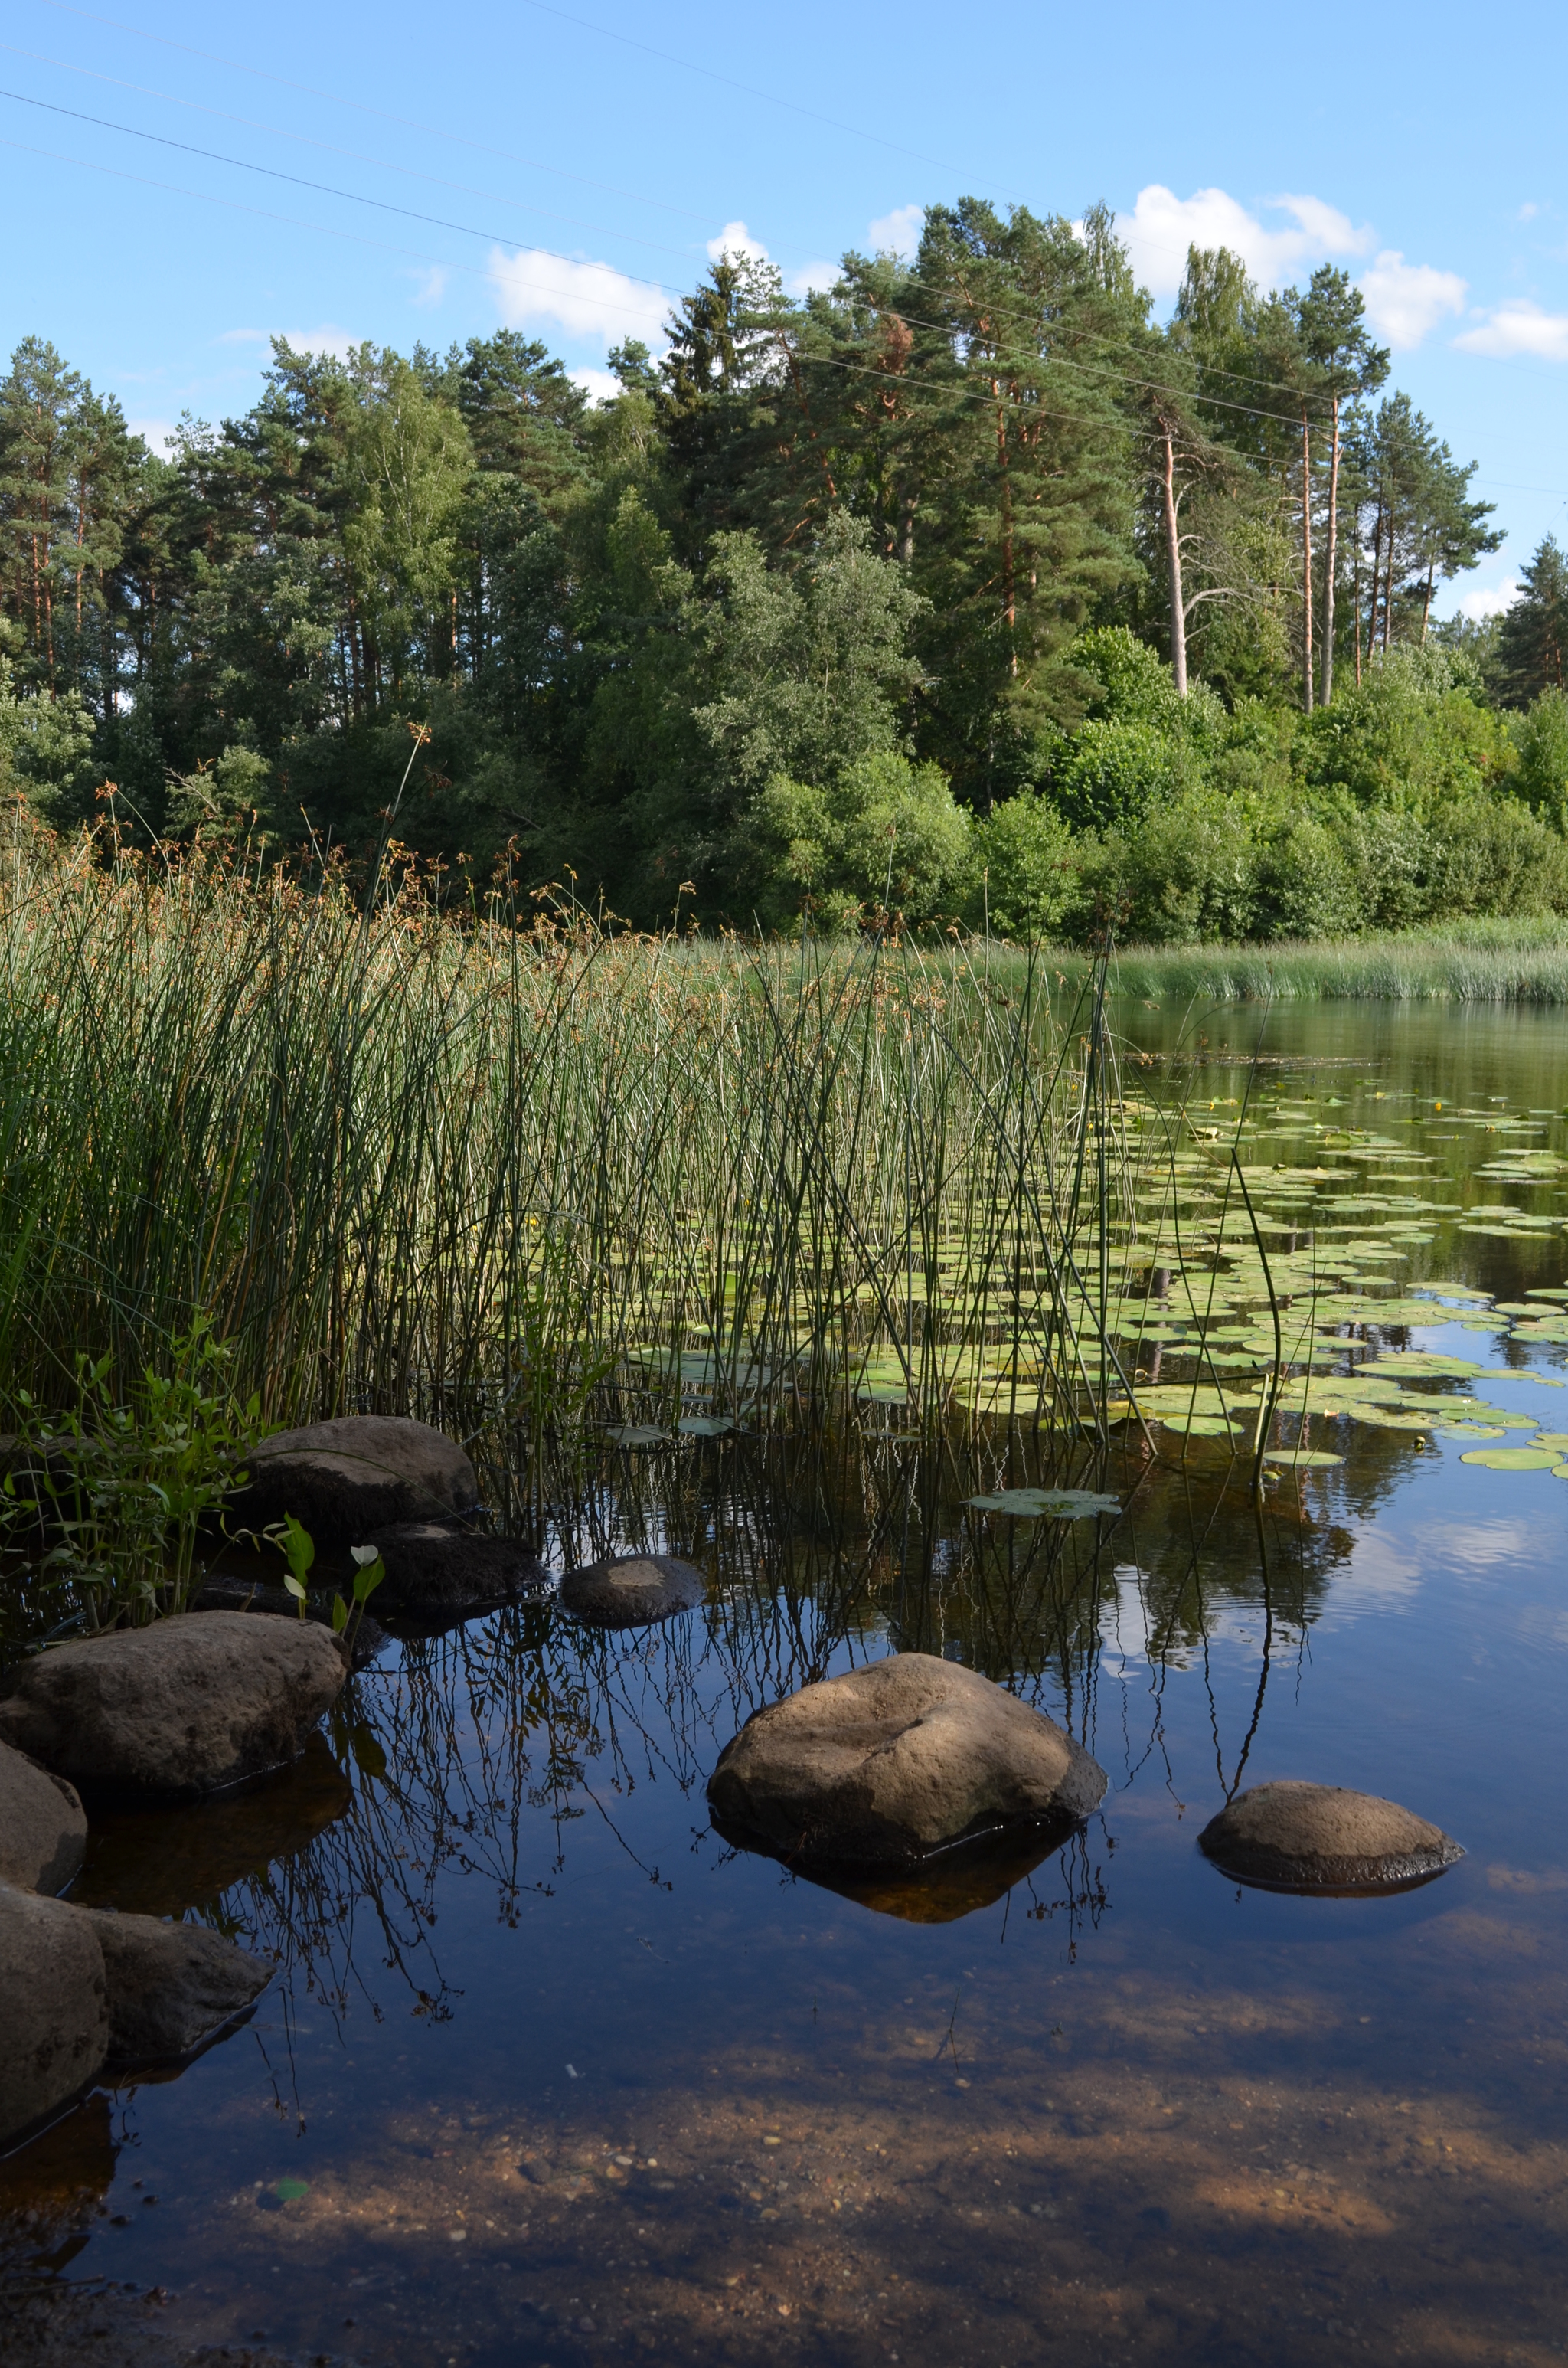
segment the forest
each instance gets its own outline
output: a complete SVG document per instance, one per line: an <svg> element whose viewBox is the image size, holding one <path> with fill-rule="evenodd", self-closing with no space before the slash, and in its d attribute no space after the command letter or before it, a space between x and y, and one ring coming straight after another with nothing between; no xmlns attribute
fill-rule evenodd
<svg viewBox="0 0 1568 2368"><path fill-rule="evenodd" d="M102 823L119 842L205 838L358 874L389 848L454 897L481 889L495 871L635 924L773 931L954 923L1023 940L1307 939L1483 914L1568 910L1568 566L1549 537L1507 615L1483 626L1434 622L1435 596L1503 540L1463 463L1391 378L1347 274L1325 265L1304 289L1262 293L1233 254L1193 248L1172 318L1159 324L1102 207L1076 223L966 200L928 209L915 256L847 254L832 291L792 302L771 267L727 256L674 309L662 357L630 340L610 356L618 393L593 404L546 347L509 331L407 357L366 344L342 361L275 345L261 399L219 427L187 418L167 454L154 454L44 338L25 337L0 384L0 761L8 789L58 832Z"/></svg>

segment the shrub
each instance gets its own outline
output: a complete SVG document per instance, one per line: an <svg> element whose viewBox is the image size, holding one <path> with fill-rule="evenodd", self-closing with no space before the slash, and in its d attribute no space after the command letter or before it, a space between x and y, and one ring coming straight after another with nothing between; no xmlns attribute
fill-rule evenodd
<svg viewBox="0 0 1568 2368"><path fill-rule="evenodd" d="M1026 791L996 805L988 818L975 827L973 844L974 883L969 916L977 926L986 922L999 935L1026 944L1057 933L1082 902L1082 853L1057 808L1049 798Z"/></svg>
<svg viewBox="0 0 1568 2368"><path fill-rule="evenodd" d="M1258 895L1256 843L1242 803L1197 791L1153 808L1135 827L1109 833L1085 866L1085 878L1100 905L1116 917L1119 936L1150 943L1240 939L1252 933Z"/></svg>
<svg viewBox="0 0 1568 2368"><path fill-rule="evenodd" d="M970 866L971 823L957 804L939 768L886 752L867 756L846 767L831 788L817 788L775 774L755 802L745 822L744 873L749 871L756 916L765 926L784 927L804 915L829 928L853 926L864 906L889 904L913 920L929 919L963 895Z"/></svg>
<svg viewBox="0 0 1568 2368"><path fill-rule="evenodd" d="M1519 768L1515 785L1518 792L1536 812L1562 828L1568 818L1568 697L1554 687L1541 693L1516 727L1516 741L1519 753Z"/></svg>

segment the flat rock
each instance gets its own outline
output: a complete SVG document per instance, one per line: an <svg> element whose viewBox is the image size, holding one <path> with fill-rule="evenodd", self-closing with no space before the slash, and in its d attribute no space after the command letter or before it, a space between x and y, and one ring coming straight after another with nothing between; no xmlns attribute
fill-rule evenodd
<svg viewBox="0 0 1568 2368"><path fill-rule="evenodd" d="M380 1550L386 1574L374 1598L380 1610L418 1611L482 1607L516 1600L546 1585L549 1575L536 1554L508 1541L481 1534L458 1525L410 1521L377 1531L365 1541Z"/></svg>
<svg viewBox="0 0 1568 2368"><path fill-rule="evenodd" d="M479 1504L477 1479L468 1454L441 1432L407 1417L345 1417L277 1433L260 1441L246 1459L250 1485L232 1500L233 1517L257 1533L292 1514L310 1533L319 1551L362 1544L380 1528L469 1512Z"/></svg>
<svg viewBox="0 0 1568 2368"><path fill-rule="evenodd" d="M1067 1732L980 1674L942 1659L911 1652L806 1688L755 1713L722 1754L707 1789L710 1806L721 1824L758 1837L784 1853L862 1864L906 1864L959 1839L1019 1820L1080 1819L1096 1806L1106 1790L1106 1774Z"/></svg>
<svg viewBox="0 0 1568 2368"><path fill-rule="evenodd" d="M175 1616L149 1625L54 1646L20 1663L9 1673L0 1702L0 1738L83 1787L113 1787L173 1796L211 1793L295 1759L310 1729L336 1697L346 1675L343 1656L330 1633L315 1623L254 1613L216 1611Z"/></svg>
<svg viewBox="0 0 1568 2368"><path fill-rule="evenodd" d="M151 2063L186 2056L249 2008L272 1979L273 1966L202 1925L165 1921L152 1916L85 1908L76 1911L91 1924L102 1954L108 2006L108 2056L119 2062Z"/></svg>
<svg viewBox="0 0 1568 2368"><path fill-rule="evenodd" d="M631 1554L608 1559L568 1572L560 1582L561 1601L573 1615L588 1624L614 1628L650 1624L695 1607L706 1600L706 1584L698 1569L678 1558L664 1555Z"/></svg>
<svg viewBox="0 0 1568 2368"><path fill-rule="evenodd" d="M108 2055L109 2030L107 1981L101 1950L90 1917L67 1903L0 1884L0 2143L19 2135L62 2105L99 2071Z"/></svg>
<svg viewBox="0 0 1568 2368"><path fill-rule="evenodd" d="M1224 1871L1244 1882L1293 1890L1375 1890L1428 1879L1464 1855L1462 1848L1439 1827L1397 1804L1356 1791L1288 1779L1261 1785L1241 1794L1210 1821L1198 1839L1202 1850Z"/></svg>
<svg viewBox="0 0 1568 2368"><path fill-rule="evenodd" d="M85 1816L74 1787L10 1746L0 1744L0 1879L21 1889L52 1895L61 1892L81 1868L87 1832Z"/></svg>

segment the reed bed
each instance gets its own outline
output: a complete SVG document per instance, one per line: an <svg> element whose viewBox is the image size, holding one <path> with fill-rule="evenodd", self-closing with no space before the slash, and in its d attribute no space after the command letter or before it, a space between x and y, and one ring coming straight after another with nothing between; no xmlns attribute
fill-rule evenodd
<svg viewBox="0 0 1568 2368"><path fill-rule="evenodd" d="M629 1444L673 1431L787 1426L829 1401L905 1409L907 1418L1013 1406L1078 1438L1105 1435L1098 1409L1121 1383L1105 1310L1161 1136L1121 1095L1103 1013L1104 973L1066 987L1046 962L1008 962L1005 982L957 943L926 953L872 940L848 951L626 937L500 893L455 913L415 880L382 886L366 909L333 878L303 881L206 855L110 863L28 837L18 824L0 892L1 1368L10 1393L60 1404L82 1354L133 1377L195 1337L226 1343L232 1387L272 1425L347 1410L413 1411L479 1437L609 1423Z"/></svg>
<svg viewBox="0 0 1568 2368"><path fill-rule="evenodd" d="M1469 922L1435 931L1415 931L1335 940L1229 946L1121 947L1111 970L1113 992L1157 1002L1363 1000L1568 1004L1568 924L1557 915ZM1051 957L1066 986L1082 984L1092 966L1081 953L1057 952ZM1005 978L1008 957L999 950L990 957L994 976Z"/></svg>

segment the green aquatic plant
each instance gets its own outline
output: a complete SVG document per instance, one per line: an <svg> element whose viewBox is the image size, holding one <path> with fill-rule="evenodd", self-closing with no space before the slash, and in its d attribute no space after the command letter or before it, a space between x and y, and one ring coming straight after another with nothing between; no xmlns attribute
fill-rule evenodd
<svg viewBox="0 0 1568 2368"><path fill-rule="evenodd" d="M68 1402L51 1410L23 1388L13 1398L14 1434L6 1443L6 1467L0 1489L0 1541L33 1562L42 1585L60 1599L66 1622L94 1630L137 1624L185 1609L199 1579L202 1543L246 1478L243 1462L260 1428L258 1400L239 1400L232 1384L232 1352L201 1320L168 1343L163 1366L145 1366L127 1392L116 1390L112 1358L75 1356Z"/></svg>

